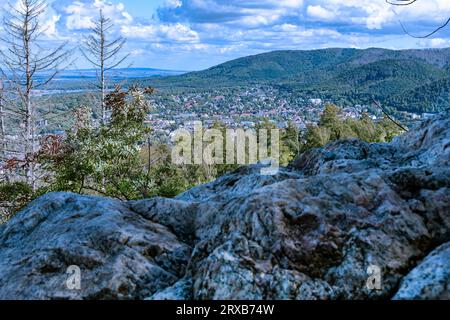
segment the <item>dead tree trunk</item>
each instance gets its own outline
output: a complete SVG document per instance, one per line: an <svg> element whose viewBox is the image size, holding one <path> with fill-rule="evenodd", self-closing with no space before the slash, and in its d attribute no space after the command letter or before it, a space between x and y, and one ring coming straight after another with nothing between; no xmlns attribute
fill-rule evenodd
<svg viewBox="0 0 450 320"><path fill-rule="evenodd" d="M4 86L2 81L0 84L0 163L5 162L7 158L7 154L6 151L7 149L6 126L4 108L3 104L4 100ZM9 181L9 177L7 173L8 172L4 172L4 178L7 182Z"/></svg>
<svg viewBox="0 0 450 320"><path fill-rule="evenodd" d="M101 108L102 124L106 124L107 120L107 110L106 99L108 88L106 76L108 71L120 65L129 55L119 57L122 50L126 42L124 38L120 37L110 40L108 38L108 32L112 29L114 25L110 19L105 17L101 9L100 12L99 17L95 24L95 25L91 30L91 34L85 38L82 54L95 68L99 70L98 77L98 90L100 91L101 101L100 106Z"/></svg>
<svg viewBox="0 0 450 320"><path fill-rule="evenodd" d="M53 50L46 50L39 46L40 38L44 29L40 23L42 17L47 7L45 0L20 0L15 4L10 3L8 8L5 12L4 25L5 37L0 38L7 49L0 52L3 63L8 69L8 81L11 85L11 93L15 96L11 101L10 112L14 114L19 122L23 124L22 131L23 141L17 142L23 144L23 159L27 183L35 190L37 186L36 175L36 163L34 159L38 146L36 127L37 108L33 100L33 91L48 84L57 74L61 63L67 58L67 52L63 50L65 43ZM35 81L36 74L44 71L49 72L49 76L39 82Z"/></svg>

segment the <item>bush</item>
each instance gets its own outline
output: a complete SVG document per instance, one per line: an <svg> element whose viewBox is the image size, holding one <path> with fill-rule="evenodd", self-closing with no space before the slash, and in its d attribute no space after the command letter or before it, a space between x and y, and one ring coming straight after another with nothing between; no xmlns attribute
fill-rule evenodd
<svg viewBox="0 0 450 320"><path fill-rule="evenodd" d="M2 182L0 185L0 224L5 222L11 218L15 214L19 211L35 198L32 188L27 184L23 182L16 182L10 183Z"/></svg>

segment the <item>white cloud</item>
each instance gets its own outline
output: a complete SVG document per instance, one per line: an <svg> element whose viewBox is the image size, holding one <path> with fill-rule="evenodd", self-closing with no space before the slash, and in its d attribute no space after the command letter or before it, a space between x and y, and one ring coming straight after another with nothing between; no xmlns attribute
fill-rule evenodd
<svg viewBox="0 0 450 320"><path fill-rule="evenodd" d="M163 7L168 8L177 8L182 6L182 4L183 4L181 0L167 0L163 3Z"/></svg>
<svg viewBox="0 0 450 320"><path fill-rule="evenodd" d="M307 7L307 14L311 17L323 20L331 20L335 18L336 16L334 12L330 11L319 5L311 5Z"/></svg>
<svg viewBox="0 0 450 320"><path fill-rule="evenodd" d="M175 22L179 19L186 19L193 23L219 23L251 28L270 25L276 23L284 17L295 17L299 15L304 3L304 0L186 0L176 1L169 1L177 4L174 6L163 6L159 13L161 18L166 21Z"/></svg>
<svg viewBox="0 0 450 320"><path fill-rule="evenodd" d="M66 28L69 30L82 30L91 28L94 26L94 22L98 17L100 9L105 16L113 21L115 25L124 25L132 23L133 19L129 13L125 11L125 6L121 3L115 4L106 0L94 0L92 1L74 1L62 9L66 19Z"/></svg>
<svg viewBox="0 0 450 320"><path fill-rule="evenodd" d="M291 8L301 8L299 7L303 6L303 0L277 0L273 1L268 1L273 5L277 5L282 7Z"/></svg>
<svg viewBox="0 0 450 320"><path fill-rule="evenodd" d="M61 15L53 15L52 17L45 22L44 21L43 27L44 33L47 37L54 38L58 38L59 36L59 34L56 25L60 20L61 19Z"/></svg>
<svg viewBox="0 0 450 320"><path fill-rule="evenodd" d="M152 13L136 11L136 17L132 17L127 9L128 0L48 0L51 4L50 10L44 15L41 22L45 29L46 41L66 39L74 43L93 26L100 9L111 19L115 26L111 31L113 37L121 35L129 39L124 50L132 53L134 60L149 61L145 58L151 56L175 63L183 54L190 57L207 57L202 60L206 64L270 50L295 49L307 49L327 47L358 47L381 46L391 48L420 47L441 47L450 46L450 27L437 35L438 38L419 41L405 35L399 23L399 19L411 33L421 35L433 30L450 16L450 0L419 0L413 5L406 7L392 7L383 0L165 0L157 12Z"/></svg>
<svg viewBox="0 0 450 320"><path fill-rule="evenodd" d="M172 41L190 43L194 43L199 41L199 37L198 33L192 30L187 26L180 23L174 24L164 24L142 25L135 25L123 26L121 29L122 34L126 37L132 39L145 39L149 41L153 41L158 42L170 40Z"/></svg>
<svg viewBox="0 0 450 320"><path fill-rule="evenodd" d="M131 50L130 55L133 57L143 56L145 53L146 52L142 49L133 49L135 50Z"/></svg>
<svg viewBox="0 0 450 320"><path fill-rule="evenodd" d="M349 24L353 23L365 25L368 30L376 29L380 29L390 25L398 24L399 20L406 23L411 22L416 23L420 21L440 21L444 18L448 18L450 11L450 1L446 0L420 0L408 6L393 6L389 4L384 0L309 0L310 6L320 6L330 12L340 13L334 15L333 20L337 22L345 22ZM316 7L316 14L320 15L325 12ZM331 17L323 15L324 20L330 20Z"/></svg>
<svg viewBox="0 0 450 320"><path fill-rule="evenodd" d="M434 39L432 39L428 40L429 45L434 48L440 48L449 47L450 45L450 39L436 38Z"/></svg>

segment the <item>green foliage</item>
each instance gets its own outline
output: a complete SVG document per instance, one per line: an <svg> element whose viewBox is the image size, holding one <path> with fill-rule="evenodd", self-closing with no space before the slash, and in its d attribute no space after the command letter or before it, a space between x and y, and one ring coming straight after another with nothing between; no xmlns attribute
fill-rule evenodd
<svg viewBox="0 0 450 320"><path fill-rule="evenodd" d="M146 92L134 87L126 92L121 92L117 87L114 92L108 95L107 104L111 112L111 118L108 124L95 128L84 121L78 121L80 127L73 132L69 132L60 155L53 162L56 179L53 188L57 190L80 192L87 191L124 199L133 199L139 197L143 189L150 185L150 180L144 171L144 167L141 160L141 146L150 132L149 128L145 126L144 120L149 110L149 106L144 96Z"/></svg>
<svg viewBox="0 0 450 320"><path fill-rule="evenodd" d="M159 196L171 198L192 187L187 171L182 167L174 165L171 160L171 151L168 145L159 143L150 143L142 148L141 155L142 163L145 163L146 177L145 177L149 182L148 186L141 191L141 198L146 198L154 196Z"/></svg>
<svg viewBox="0 0 450 320"><path fill-rule="evenodd" d="M98 194L125 200L148 198L154 196L173 197L193 186L206 182L215 177L221 171L217 169L208 175L202 166L198 168L175 166L171 160L171 151L167 145L152 142L150 137L151 129L144 124L149 108L145 95L153 91L143 91L135 87L125 92L118 88L107 97L107 105L111 112L111 117L108 123L99 127L94 127L89 117L90 111L86 109L79 109L76 113L76 126L74 131L69 132L59 153L50 157L51 167L55 174L51 189L61 191L67 191L90 194Z"/></svg>
<svg viewBox="0 0 450 320"><path fill-rule="evenodd" d="M200 165L196 164L182 166L181 168L186 178L187 184L190 187L210 182L219 177L238 168L239 165L226 164L226 155L224 152L222 155L222 164L215 164L211 165L204 163ZM226 128L223 124L219 122L215 122L210 129L212 129L220 131L224 144L226 140ZM208 143L212 143L212 141L204 142L204 149ZM216 154L212 155L216 157ZM203 129L206 131L206 128Z"/></svg>
<svg viewBox="0 0 450 320"><path fill-rule="evenodd" d="M331 136L330 130L328 128L314 125L308 125L306 132L304 135L304 141L301 147L301 153L311 149L321 147L325 145L329 142L332 141Z"/></svg>
<svg viewBox="0 0 450 320"><path fill-rule="evenodd" d="M43 190L38 190L37 192L33 192L32 188L27 183L23 182L0 182L0 224L4 223L12 217L16 213L24 207L31 201L40 195L44 193Z"/></svg>
<svg viewBox="0 0 450 320"><path fill-rule="evenodd" d="M326 106L318 125L309 125L303 137L303 143L301 147L302 152L309 150L313 148L321 147L332 141L355 138L368 142L389 142L396 136L404 132L390 120L385 118L378 122L373 121L368 114L363 114L360 119L344 118L341 114L341 110L336 106L331 104Z"/></svg>
<svg viewBox="0 0 450 320"><path fill-rule="evenodd" d="M280 157L280 166L287 166L291 162L299 155L301 146L299 141L300 133L299 128L293 122L289 122L287 129L283 130L281 138Z"/></svg>
<svg viewBox="0 0 450 320"><path fill-rule="evenodd" d="M284 129L280 129L280 139L279 143L280 149L280 157L279 161L280 165L284 167L288 165L299 154L300 150L300 141L299 143L300 132L297 126L292 122L288 122L288 126ZM256 127L257 132L261 129L266 129L268 133L267 147L269 151L271 148L271 129L277 129L275 124L271 122L265 117Z"/></svg>

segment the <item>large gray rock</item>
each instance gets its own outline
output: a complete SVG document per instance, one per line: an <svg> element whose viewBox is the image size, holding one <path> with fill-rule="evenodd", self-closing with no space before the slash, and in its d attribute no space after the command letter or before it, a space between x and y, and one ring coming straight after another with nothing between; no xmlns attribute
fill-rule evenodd
<svg viewBox="0 0 450 320"><path fill-rule="evenodd" d="M71 194L53 193L42 197L34 202L4 227L0 236L0 299L143 299L173 284L184 274L192 249L189 245L181 241L164 226L152 222L129 210L127 205L118 201L94 197L85 197ZM79 266L81 273L81 290L70 290L66 284L68 266Z"/></svg>
<svg viewBox="0 0 450 320"><path fill-rule="evenodd" d="M450 297L450 243L446 243L435 250L429 255L402 280L401 287L394 297L394 299L403 300L432 299L430 300L444 299L448 300Z"/></svg>
<svg viewBox="0 0 450 320"><path fill-rule="evenodd" d="M450 120L448 112L426 121L390 144L370 144L357 141L340 141L304 154L289 168L283 169L275 176L260 176L260 165L242 168L209 184L197 187L173 199L158 198L129 202L59 193L47 195L35 201L0 229L0 298L145 299L391 299L402 282L402 287L426 277L428 289L437 278L423 275L431 269L418 267L416 272L409 272L430 252L439 245L450 241ZM72 264L81 268L81 290L69 290L66 285L66 270ZM380 289L367 287L369 266L381 269ZM447 259L427 259L429 265L435 263L449 267ZM403 297L401 290L396 297Z"/></svg>

